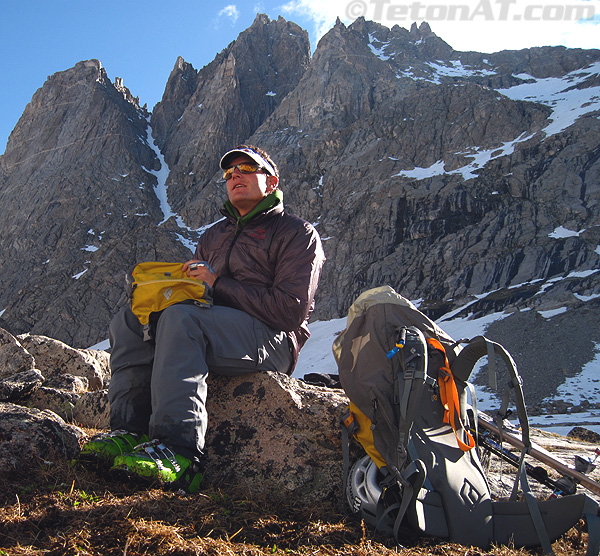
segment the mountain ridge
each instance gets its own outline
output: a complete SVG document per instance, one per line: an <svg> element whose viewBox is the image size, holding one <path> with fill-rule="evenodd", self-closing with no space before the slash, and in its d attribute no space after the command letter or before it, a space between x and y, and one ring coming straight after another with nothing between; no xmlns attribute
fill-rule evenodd
<svg viewBox="0 0 600 556"><path fill-rule="evenodd" d="M600 297L600 176L599 113L600 107L600 51L549 47L487 54L455 51L425 23L406 30L360 19L347 27L339 21L321 40L311 58L307 32L291 22L259 15L248 29L199 71L179 56L166 83L163 98L149 113L118 78L113 85L98 61L85 61L50 78L35 94L11 136L5 153L0 158L0 196L5 216L0 223L0 255L4 261L0 291L0 326L15 334L27 332L52 336L77 347L87 347L105 339L107 324L122 297L124 273L141 260L186 260L201 229L218 219L224 197L217 161L224 150L244 141L259 144L272 154L280 167L287 209L315 223L324 240L327 259L313 317L322 320L342 317L355 297L369 287L388 284L410 299L422 299L422 309L436 318L476 298L479 310L519 312L567 306L572 329L589 335L590 344L600 343L600 333L578 328L578 311L599 310L581 299Z"/></svg>

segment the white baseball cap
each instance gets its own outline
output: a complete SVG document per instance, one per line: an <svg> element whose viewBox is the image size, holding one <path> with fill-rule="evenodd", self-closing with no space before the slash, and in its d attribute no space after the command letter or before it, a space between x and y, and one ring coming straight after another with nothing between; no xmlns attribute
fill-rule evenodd
<svg viewBox="0 0 600 556"><path fill-rule="evenodd" d="M220 165L221 169L225 170L231 166L230 161L238 155L245 155L249 157L262 167L272 176L279 176L272 164L263 157L263 156L253 149L248 147L240 147L227 152L220 160Z"/></svg>

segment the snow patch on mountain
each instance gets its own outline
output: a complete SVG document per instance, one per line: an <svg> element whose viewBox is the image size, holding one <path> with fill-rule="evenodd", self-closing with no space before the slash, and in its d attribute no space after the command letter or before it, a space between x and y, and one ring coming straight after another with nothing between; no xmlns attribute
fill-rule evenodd
<svg viewBox="0 0 600 556"><path fill-rule="evenodd" d="M516 145L522 142L528 141L534 135L524 132L520 136L513 140L502 143L500 146L489 149L481 149L478 145L464 151L454 153L473 160L468 164L457 169L447 171L445 162L440 160L428 167L424 168L415 168L411 170L404 170L391 177L399 177L397 176L412 178L419 180L425 179L440 175L450 175L455 174L460 175L466 180L477 178L477 172L483 168L488 162L497 158L510 155L514 152Z"/></svg>
<svg viewBox="0 0 600 556"><path fill-rule="evenodd" d="M552 112L548 119L550 123L542 130L547 137L561 132L574 124L577 119L587 114L600 110L600 86L585 86L591 82L595 82L600 74L600 61L586 68L576 70L562 77L538 78L523 73L513 76L523 82L510 88L498 89L497 92L513 100L533 102L550 107ZM453 170L446 170L446 163L441 159L428 167L417 167L409 170L405 170L393 175L421 180L436 176L456 174L462 175L465 180L476 178L479 170L492 160L513 154L517 144L528 141L536 133L523 133L514 140L505 142L496 148L484 149L478 146L474 146L462 152L454 153L473 159L469 164ZM398 77L408 77L440 84L442 77L462 78L467 79L478 76L493 75L494 71L486 69L478 69L463 65L459 59L446 62L428 62L427 65L433 70L432 77L417 77L411 67L398 73ZM371 49L381 57L382 50L377 50L370 44Z"/></svg>
<svg viewBox="0 0 600 556"><path fill-rule="evenodd" d="M600 110L600 86L593 86L585 87L585 82L592 80L600 75L600 63L597 62L584 69L579 69L559 78L554 77L539 79L526 74L520 74L513 76L526 82L506 89L498 89L499 93L511 99L540 103L552 107L552 114L549 118L551 123L543 130L547 137L563 131L573 124L580 117L591 112Z"/></svg>
<svg viewBox="0 0 600 556"><path fill-rule="evenodd" d="M159 225L164 223L173 216L177 216L172 210L168 201L166 181L170 172L170 170L159 148L152 137L152 129L148 121L146 143L151 147L160 163L160 170L151 170L144 168L145 171L155 176L157 180L157 183L154 189L156 196L159 201L161 210L163 215L163 219Z"/></svg>
<svg viewBox="0 0 600 556"><path fill-rule="evenodd" d="M579 237L582 233L586 231L585 229L578 231L569 230L563 226L558 226L553 232L549 234L549 237L556 239L562 239L570 237Z"/></svg>
<svg viewBox="0 0 600 556"><path fill-rule="evenodd" d="M463 65L460 60L451 60L447 62L435 61L437 62L427 62L427 65L433 70L434 74L432 81L436 83L441 83L440 77L464 78L467 79L477 77L495 75L497 72L483 68L476 68Z"/></svg>
<svg viewBox="0 0 600 556"><path fill-rule="evenodd" d="M159 223L159 227L171 218L174 217L178 227L181 231L175 234L179 241L193 253L195 250L198 238L204 230L211 225L198 229L193 229L186 225L182 217L173 211L169 202L166 183L170 170L158 146L152 137L152 129L148 118L147 134L146 143L151 147L160 163L160 170L151 170L144 168L145 171L155 176L157 181L154 191L159 202L163 216L163 220Z"/></svg>
<svg viewBox="0 0 600 556"><path fill-rule="evenodd" d="M389 43L384 43L375 38L373 34L369 34L369 41L368 46L373 54L380 59L384 61L388 61L390 57L385 54L385 49Z"/></svg>

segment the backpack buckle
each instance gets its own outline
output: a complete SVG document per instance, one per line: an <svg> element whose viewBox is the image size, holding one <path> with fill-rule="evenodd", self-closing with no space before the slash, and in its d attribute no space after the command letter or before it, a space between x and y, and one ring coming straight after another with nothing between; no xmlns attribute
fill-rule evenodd
<svg viewBox="0 0 600 556"><path fill-rule="evenodd" d="M347 429L350 435L354 435L359 431L359 426L357 422L353 413L348 409L342 414L340 421L343 426Z"/></svg>

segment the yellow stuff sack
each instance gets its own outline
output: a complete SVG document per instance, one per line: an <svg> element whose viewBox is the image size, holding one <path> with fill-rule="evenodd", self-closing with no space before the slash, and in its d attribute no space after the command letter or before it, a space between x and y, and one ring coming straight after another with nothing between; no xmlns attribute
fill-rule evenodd
<svg viewBox="0 0 600 556"><path fill-rule="evenodd" d="M212 288L202 281L190 278L182 271L183 263L149 262L137 264L128 279L128 292L131 302L131 309L143 326L148 327L151 313L158 313L173 304L188 301L192 301L199 306L208 307L212 306Z"/></svg>

